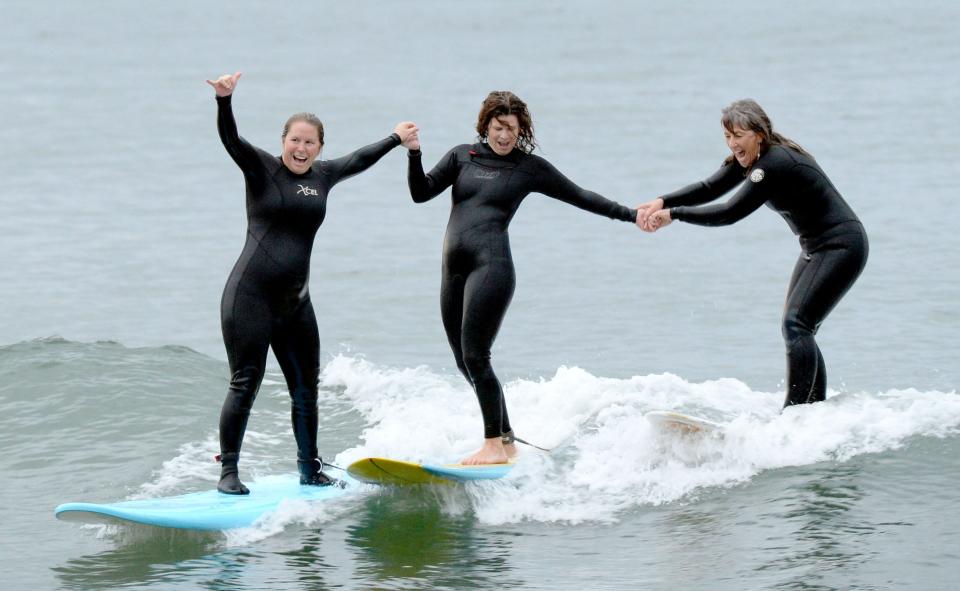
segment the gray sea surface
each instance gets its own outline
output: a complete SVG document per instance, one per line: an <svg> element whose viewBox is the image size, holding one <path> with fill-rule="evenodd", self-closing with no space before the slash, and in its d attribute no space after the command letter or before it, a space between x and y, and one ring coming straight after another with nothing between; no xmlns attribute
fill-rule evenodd
<svg viewBox="0 0 960 591"><path fill-rule="evenodd" d="M0 262L0 566L8 589L582 589L951 589L960 570L958 335L958 227L960 4L945 0L870 2L476 2L156 3L5 0L0 10ZM871 239L865 273L822 326L818 338L830 374L827 402L782 413L784 358L779 315L799 244L781 218L765 208L730 228L704 228L678 223L652 235L534 193L524 201L509 231L519 284L492 354L520 434L554 449L549 455L526 449L510 479L444 490L368 489L329 505L297 509L250 530L211 534L118 525L83 526L54 519L57 504L181 494L215 486L216 421L229 376L219 326L219 296L246 237L243 177L218 140L210 77L243 71L233 102L240 132L251 143L279 154L281 125L293 111L314 111L327 127L323 158L334 158L388 135L402 119L419 124L426 167L455 145L473 141L477 109L489 90L514 90L532 108L540 154L580 185L632 206L711 174L726 155L718 112L733 99L753 97L766 108L778 130L810 150L861 218ZM454 366L439 315L440 256L450 193L416 206L406 190L406 154L398 148L367 172L335 187L315 244L310 285L323 347L321 453L339 465L368 454L452 461L476 447L480 439L478 405ZM244 474L251 478L294 470L288 394L273 358L245 440ZM657 435L642 415L663 408L695 413L725 424L723 440L691 441Z"/></svg>

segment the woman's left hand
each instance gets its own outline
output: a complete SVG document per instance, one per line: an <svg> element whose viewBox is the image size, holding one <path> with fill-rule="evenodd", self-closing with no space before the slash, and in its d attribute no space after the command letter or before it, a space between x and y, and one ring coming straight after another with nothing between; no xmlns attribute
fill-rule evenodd
<svg viewBox="0 0 960 591"><path fill-rule="evenodd" d="M647 225L650 229L650 231L655 231L670 224L673 220L670 214L670 209L661 209L651 213L647 219Z"/></svg>

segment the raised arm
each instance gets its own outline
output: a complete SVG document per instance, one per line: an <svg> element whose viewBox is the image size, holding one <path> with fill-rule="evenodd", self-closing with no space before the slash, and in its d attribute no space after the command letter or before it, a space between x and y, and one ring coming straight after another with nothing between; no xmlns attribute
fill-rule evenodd
<svg viewBox="0 0 960 591"><path fill-rule="evenodd" d="M536 191L587 211L613 219L635 223L637 219L637 210L608 199L594 192L581 188L566 177L547 161L534 155L539 161L540 168L535 187Z"/></svg>
<svg viewBox="0 0 960 591"><path fill-rule="evenodd" d="M394 133L384 139L361 148L345 156L322 163L324 171L332 177L332 185L362 172L372 166L391 150L402 143L409 141L409 136L416 134L418 128L411 122L400 122L395 128Z"/></svg>
<svg viewBox="0 0 960 591"><path fill-rule="evenodd" d="M218 107L217 124L219 136L228 153L238 166L247 174L260 168L257 149L239 136L238 130L232 109L232 95L239 79L242 74L238 72L232 75L223 75L215 80L206 79L206 82L214 88Z"/></svg>

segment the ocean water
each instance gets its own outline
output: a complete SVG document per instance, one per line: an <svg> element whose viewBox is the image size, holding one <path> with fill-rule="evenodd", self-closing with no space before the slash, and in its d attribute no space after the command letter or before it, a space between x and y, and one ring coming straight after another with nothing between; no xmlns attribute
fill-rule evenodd
<svg viewBox="0 0 960 591"><path fill-rule="evenodd" d="M0 565L9 589L466 589L950 589L960 564L960 519L956 515L960 414L956 300L960 291L955 180L960 147L957 5L947 1L778 4L689 2L676 5L614 2L322 3L296 8L246 2L217 5L7 1L0 17L0 344L0 478L2 482ZM531 105L542 154L578 184L632 205L710 174L726 154L717 120L722 105L749 96L764 104L778 129L811 151L864 222L872 244L867 270L819 331L831 383L827 402L782 412L784 359L778 319L798 245L782 220L766 209L727 229L674 225L652 236L535 194L526 199L510 228L519 286L493 352L518 434L553 451L526 450L509 480L439 490L363 489L333 502L281 511L253 529L214 534L58 522L51 512L58 503L181 494L216 485L217 417L229 377L219 329L219 293L245 238L242 177L217 140L212 92L203 79L243 70L234 105L241 133L256 145L278 151L281 124L292 111L313 110L328 128L324 155L332 158L389 134L398 120L418 122L427 166L457 143L468 142L479 103L490 89L512 89ZM311 286L323 347L320 453L339 466L366 455L452 461L479 444L479 412L450 355L439 319L439 268L448 196L415 206L405 187L405 155L397 149L369 171L334 188L314 251ZM284 381L272 361L243 446L246 479L291 472L295 455ZM642 415L664 408L706 416L727 426L723 439L674 439L654 433Z"/></svg>

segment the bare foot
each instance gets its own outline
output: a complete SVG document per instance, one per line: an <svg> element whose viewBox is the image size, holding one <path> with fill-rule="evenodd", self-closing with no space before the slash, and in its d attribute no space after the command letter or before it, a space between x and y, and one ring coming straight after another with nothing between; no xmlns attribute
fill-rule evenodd
<svg viewBox="0 0 960 591"><path fill-rule="evenodd" d="M473 454L461 460L461 464L468 465L497 464L507 463L509 459L500 436L485 439L482 448Z"/></svg>
<svg viewBox="0 0 960 591"><path fill-rule="evenodd" d="M517 447L515 443L511 443L505 444L503 446L506 454L509 459L512 459L516 457L518 453Z"/></svg>

